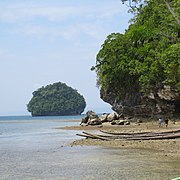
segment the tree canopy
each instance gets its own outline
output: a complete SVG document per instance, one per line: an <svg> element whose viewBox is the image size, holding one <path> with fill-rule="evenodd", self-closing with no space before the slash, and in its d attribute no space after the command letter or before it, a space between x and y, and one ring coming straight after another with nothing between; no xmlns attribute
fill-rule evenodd
<svg viewBox="0 0 180 180"><path fill-rule="evenodd" d="M106 89L110 85L112 90L120 99L129 89L135 88L140 91L145 92L150 88L156 88L162 81L176 88L180 93L180 27L177 21L180 16L180 0L174 0L168 1L170 8L175 12L177 19L173 15L169 10L164 0L150 0L148 1L141 1L141 4L136 9L136 11L129 27L124 34L116 33L110 34L104 42L96 58L96 65L91 69L96 71L97 75L97 83L102 89ZM133 1L137 3L138 1Z"/></svg>
<svg viewBox="0 0 180 180"><path fill-rule="evenodd" d="M69 115L77 115L81 114L84 110L86 103L84 97L77 92L78 91L68 86L64 83L59 82L57 83L52 84L45 86L47 87L42 87L32 93L33 95L32 99L29 102L27 106L29 112L31 112L32 116L48 116Z"/></svg>

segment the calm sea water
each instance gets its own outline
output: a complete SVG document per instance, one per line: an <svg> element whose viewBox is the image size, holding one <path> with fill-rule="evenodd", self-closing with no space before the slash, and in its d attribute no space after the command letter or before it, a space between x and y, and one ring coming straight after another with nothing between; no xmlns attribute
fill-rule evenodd
<svg viewBox="0 0 180 180"><path fill-rule="evenodd" d="M135 150L114 148L76 146L70 147L69 143L81 137L75 136L78 131L58 129L56 128L59 127L75 125L79 125L79 121L83 116L71 116L49 117L14 116L9 117L0 117L0 180L41 180L59 180L63 179L67 180L71 179L74 180L103 179L142 180L168 180L179 175L180 164L177 163L167 158L166 159L158 160L153 156L153 152L147 151L143 151L140 153L134 153Z"/></svg>
<svg viewBox="0 0 180 180"><path fill-rule="evenodd" d="M80 123L76 121L79 120L81 120L83 116L84 115L79 115L81 116L59 116L41 117L21 116L0 116L0 134L2 139L2 137L11 136L16 136L21 135L19 136L26 135L31 134L31 135L39 133L37 134L39 134L47 132L49 133L55 131L54 128L68 126L74 125L78 125Z"/></svg>

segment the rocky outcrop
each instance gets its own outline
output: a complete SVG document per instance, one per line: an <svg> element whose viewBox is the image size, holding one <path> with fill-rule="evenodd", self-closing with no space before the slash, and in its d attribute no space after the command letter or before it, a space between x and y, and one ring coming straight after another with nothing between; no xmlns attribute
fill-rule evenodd
<svg viewBox="0 0 180 180"><path fill-rule="evenodd" d="M130 121L123 116L125 115L121 114L119 115L118 113L114 112L113 112L110 114L106 114L106 113L102 115L100 115L98 116L95 112L91 111L88 111L86 114L85 118L83 118L80 124L82 126L86 126L90 125L92 126L97 125L101 125L106 122L110 123L112 125L129 125L130 123Z"/></svg>
<svg viewBox="0 0 180 180"><path fill-rule="evenodd" d="M180 95L176 89L164 83L161 83L161 84L154 88L147 90L146 94L141 92L137 89L132 87L133 88L129 90L128 89L123 98L119 99L115 92L109 87L105 90L100 92L101 96L102 99L106 102L112 105L112 109L119 114L123 113L122 114L135 117L135 116L144 117L152 117L160 115L169 116L167 117L175 116L179 116L180 114Z"/></svg>

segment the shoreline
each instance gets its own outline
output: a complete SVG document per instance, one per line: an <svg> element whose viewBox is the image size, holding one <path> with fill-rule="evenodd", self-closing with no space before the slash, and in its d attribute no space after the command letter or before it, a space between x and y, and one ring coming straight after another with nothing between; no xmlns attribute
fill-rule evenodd
<svg viewBox="0 0 180 180"><path fill-rule="evenodd" d="M105 141L96 139L82 138L78 140L76 140L69 145L74 146L99 146L111 148L131 149L135 149L140 151L141 150L147 150L154 151L152 152L158 156L156 157L168 157L166 156L176 159L180 160L180 138L174 139L152 140L135 140L137 141L131 140L115 140ZM149 122L144 122L139 124L133 123L130 125L111 125L107 123L103 124L103 126L72 126L68 126L57 129L72 130L85 131L90 132L101 133L100 130L105 130L111 132L143 132L147 131L152 132L159 132L164 131L175 130L179 129L180 131L180 123L179 121L174 124L170 120L169 125L166 129L165 125L159 128L158 126L158 122L156 121L151 121Z"/></svg>

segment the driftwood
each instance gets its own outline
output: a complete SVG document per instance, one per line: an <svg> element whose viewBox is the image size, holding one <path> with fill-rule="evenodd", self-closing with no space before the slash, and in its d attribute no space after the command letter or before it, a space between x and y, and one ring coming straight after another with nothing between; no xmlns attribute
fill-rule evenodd
<svg viewBox="0 0 180 180"><path fill-rule="evenodd" d="M96 139L105 140L107 141L111 139L104 137L103 137L100 135L98 135L86 132L82 132L85 134L76 134L76 135L88 138Z"/></svg>
<svg viewBox="0 0 180 180"><path fill-rule="evenodd" d="M103 130L100 130L101 132L114 135L129 135L140 134L149 133L147 132L140 132L136 133L128 132L111 132Z"/></svg>
<svg viewBox="0 0 180 180"><path fill-rule="evenodd" d="M128 138L128 140L154 140L167 139L171 139L180 138L180 133L178 134L167 135L159 136L145 137L140 137Z"/></svg>
<svg viewBox="0 0 180 180"><path fill-rule="evenodd" d="M93 137L98 139L105 140L111 140L109 138L103 137L99 135L86 132L82 132L85 134Z"/></svg>
<svg viewBox="0 0 180 180"><path fill-rule="evenodd" d="M142 132L111 132L103 130L100 130L101 132L114 135L134 135L149 134L161 134L172 133L176 133L180 132L180 129L176 130L172 130L168 131L156 132L151 131L150 133L150 131Z"/></svg>
<svg viewBox="0 0 180 180"><path fill-rule="evenodd" d="M75 134L78 136L87 137L85 138L90 138L94 139L94 137L92 136L87 135L83 134ZM96 137L96 139L97 139L97 138Z"/></svg>
<svg viewBox="0 0 180 180"><path fill-rule="evenodd" d="M114 133L100 130L102 131L100 132L111 134L111 135L93 134L94 133L85 132L81 132L84 134L78 134L76 135L88 138L104 140L108 141L111 140L150 140L167 139L171 139L180 138L180 132L179 134L180 130L169 131L157 132L149 132L131 133Z"/></svg>

